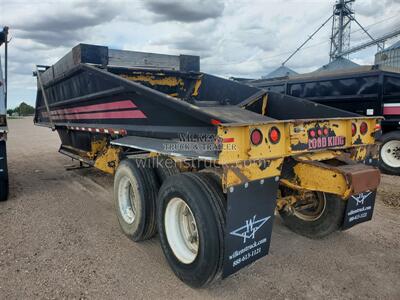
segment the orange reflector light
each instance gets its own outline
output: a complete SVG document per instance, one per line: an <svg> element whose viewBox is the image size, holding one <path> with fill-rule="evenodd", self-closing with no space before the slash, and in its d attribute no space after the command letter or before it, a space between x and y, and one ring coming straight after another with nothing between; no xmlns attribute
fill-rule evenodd
<svg viewBox="0 0 400 300"><path fill-rule="evenodd" d="M272 144L275 144L279 142L280 138L280 132L278 128L274 127L272 127L269 132L269 139Z"/></svg>
<svg viewBox="0 0 400 300"><path fill-rule="evenodd" d="M212 119L211 120L211 124L213 125L217 125L221 124L221 121L220 120Z"/></svg>

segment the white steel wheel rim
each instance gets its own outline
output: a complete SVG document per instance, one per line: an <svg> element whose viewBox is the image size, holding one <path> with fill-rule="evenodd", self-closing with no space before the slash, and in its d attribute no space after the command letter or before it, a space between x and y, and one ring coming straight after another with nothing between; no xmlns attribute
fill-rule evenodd
<svg viewBox="0 0 400 300"><path fill-rule="evenodd" d="M381 148L381 157L384 163L389 166L392 167L396 168L400 167L400 141L398 140L392 140L383 144Z"/></svg>
<svg viewBox="0 0 400 300"><path fill-rule="evenodd" d="M177 197L170 200L167 205L164 218L165 232L169 245L177 259L184 264L190 264L196 259L199 249L199 238L196 221L192 212L188 205L180 198Z"/></svg>
<svg viewBox="0 0 400 300"><path fill-rule="evenodd" d="M294 215L300 219L306 221L315 221L319 219L323 214L326 208L326 198L325 193L319 192L315 192L315 196L318 202L316 209L314 211L307 214L307 213L294 209Z"/></svg>
<svg viewBox="0 0 400 300"><path fill-rule="evenodd" d="M129 177L125 176L120 179L118 190L118 202L120 213L123 219L127 224L131 224L134 222L136 214L136 208L134 204L134 192Z"/></svg>

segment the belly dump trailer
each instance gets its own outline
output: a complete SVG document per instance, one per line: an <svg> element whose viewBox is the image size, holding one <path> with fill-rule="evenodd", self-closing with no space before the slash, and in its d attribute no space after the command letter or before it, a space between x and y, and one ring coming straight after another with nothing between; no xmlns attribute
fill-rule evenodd
<svg viewBox="0 0 400 300"><path fill-rule="evenodd" d="M374 166L378 153L375 136L379 118L362 116L317 104L298 98L274 93L210 75L199 71L199 57L183 55L177 56L117 50L102 46L80 44L51 67L39 66L36 72L38 87L34 123L57 131L61 140L60 153L114 175L114 198L116 211L122 231L134 241L149 239L158 231L163 252L174 273L185 283L194 287L203 286L220 277L224 278L268 253L275 210L277 209L288 227L297 232L312 238L317 238L371 219L380 173Z"/></svg>

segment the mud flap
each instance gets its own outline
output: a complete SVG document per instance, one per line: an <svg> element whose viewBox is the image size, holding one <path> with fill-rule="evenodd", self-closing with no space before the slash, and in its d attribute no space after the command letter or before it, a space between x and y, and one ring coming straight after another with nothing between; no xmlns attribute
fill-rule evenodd
<svg viewBox="0 0 400 300"><path fill-rule="evenodd" d="M254 181L235 186L229 189L227 197L228 204L227 208L224 258L223 273L224 278L236 272L245 266L268 254L269 249L275 210L278 187L278 178L273 177Z"/></svg>
<svg viewBox="0 0 400 300"><path fill-rule="evenodd" d="M372 219L376 195L376 191L368 191L353 195L347 200L346 210L343 223L342 230L345 230L350 228L357 224L362 223L368 221Z"/></svg>

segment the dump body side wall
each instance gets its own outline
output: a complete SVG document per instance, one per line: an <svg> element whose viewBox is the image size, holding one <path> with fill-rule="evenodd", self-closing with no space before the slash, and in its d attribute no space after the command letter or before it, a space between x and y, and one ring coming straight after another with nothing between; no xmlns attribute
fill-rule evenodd
<svg viewBox="0 0 400 300"><path fill-rule="evenodd" d="M286 119L308 119L315 118L313 119L326 118L349 117L359 117L358 114L335 108L331 107L325 105L325 102L323 105L319 104L296 97L271 92L267 94L267 107L266 111L270 117L281 120Z"/></svg>

